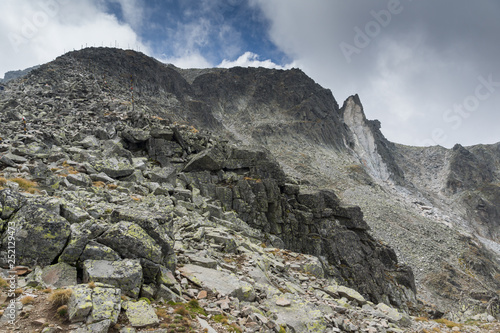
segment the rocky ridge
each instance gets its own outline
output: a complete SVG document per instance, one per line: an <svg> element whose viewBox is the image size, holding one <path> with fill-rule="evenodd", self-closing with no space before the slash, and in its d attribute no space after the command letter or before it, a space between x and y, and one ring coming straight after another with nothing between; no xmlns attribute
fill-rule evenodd
<svg viewBox="0 0 500 333"><path fill-rule="evenodd" d="M373 189L377 180L402 182L403 172L391 157L395 149L361 113L348 112L349 100L341 110L331 95L299 71L270 71L262 69L200 70L178 70L131 51L88 49L66 55L29 74L23 81L12 81L2 96L2 171L6 190L2 190L3 253L8 249L8 223L16 225L16 236L21 237L16 264L31 266L34 271L24 284L47 285L37 272L62 264L77 275L67 286L92 281L133 300L140 297L178 301L197 297L203 289L211 294L204 308L216 308L212 315L224 313L247 330L334 331L409 331L442 326L434 322L418 322L384 306L391 305L414 315L424 310L415 299L416 288L411 269L399 263L394 251L371 236L360 208L343 204L334 191L318 188L312 176L324 174L313 164L297 165L308 153L303 148L283 155L283 141L296 148L296 141L326 145L325 154L350 149L353 153L339 157L343 164L356 161L357 156L366 156L367 174L357 172L352 182L365 182ZM88 325L101 322L107 329L118 321L114 316L90 321L91 305L80 311L76 300L68 305L88 324L72 326L73 330L95 330ZM486 311L491 312L474 320L490 319L496 314L494 298L486 292L484 306L469 311L469 318ZM18 194L21 178L37 181L39 187L27 189L35 194ZM76 295L90 293L83 284L73 288ZM384 234L377 229L368 209L369 223L377 235ZM115 314L127 304L117 300ZM23 133L22 115L27 118L27 133ZM484 258L489 258L479 243L477 251ZM495 272L494 259L484 267ZM362 132L367 123L373 136ZM329 171L342 170L339 162ZM460 239L456 248L471 241ZM355 97L350 107L361 105ZM358 289L359 294L338 284ZM41 253L34 252L32 248L44 248ZM389 321L388 312L397 316ZM216 137L204 129L219 133Z"/></svg>

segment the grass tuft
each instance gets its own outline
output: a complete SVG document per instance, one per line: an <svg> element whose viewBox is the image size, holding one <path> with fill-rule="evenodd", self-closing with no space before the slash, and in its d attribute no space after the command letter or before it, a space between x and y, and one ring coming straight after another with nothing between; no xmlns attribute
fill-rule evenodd
<svg viewBox="0 0 500 333"><path fill-rule="evenodd" d="M11 181L17 183L20 187L22 189L26 191L32 190L32 189L37 187L38 185L36 182L28 180L29 179L19 178L13 178L15 179L11 179Z"/></svg>
<svg viewBox="0 0 500 333"><path fill-rule="evenodd" d="M22 300L20 300L23 305L25 305L33 303L35 299L33 296L26 296L22 298L20 299Z"/></svg>
<svg viewBox="0 0 500 333"><path fill-rule="evenodd" d="M206 316L207 316L207 314L203 308L199 305L199 303L197 299L191 299L187 304L187 309L192 313L200 314Z"/></svg>
<svg viewBox="0 0 500 333"><path fill-rule="evenodd" d="M66 305L61 305L56 311L57 315L61 318L66 318L68 314L68 306Z"/></svg>
<svg viewBox="0 0 500 333"><path fill-rule="evenodd" d="M183 317L187 316L189 315L189 311L183 306L182 305L178 307L174 310L174 313L182 316Z"/></svg>
<svg viewBox="0 0 500 333"><path fill-rule="evenodd" d="M434 320L436 322L444 325L448 327L449 328L457 327L461 327L462 325L463 324L456 323L446 319L443 318Z"/></svg>
<svg viewBox="0 0 500 333"><path fill-rule="evenodd" d="M53 291L49 297L48 299L50 303L54 306L60 307L67 304L71 295L72 295L72 290L70 289L58 289L54 291Z"/></svg>

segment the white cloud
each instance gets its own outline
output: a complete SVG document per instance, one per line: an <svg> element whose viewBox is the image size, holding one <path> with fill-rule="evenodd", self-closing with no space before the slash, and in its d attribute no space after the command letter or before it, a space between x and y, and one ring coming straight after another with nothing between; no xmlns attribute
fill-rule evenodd
<svg viewBox="0 0 500 333"><path fill-rule="evenodd" d="M161 62L166 63L172 64L180 68L206 68L213 67L213 64L209 63L200 53L196 52L187 52L182 55L174 57L170 57L162 56L157 57Z"/></svg>
<svg viewBox="0 0 500 333"><path fill-rule="evenodd" d="M8 70L22 69L39 64L45 63L66 52L86 46L117 46L123 48L140 48L141 52L150 53L148 47L142 44L139 37L129 25L118 22L116 17L106 13L92 0L71 1L65 0L47 0L41 1L28 0L24 1L6 1L2 3L2 20L0 20L0 29L3 33L0 36L0 77Z"/></svg>
<svg viewBox="0 0 500 333"><path fill-rule="evenodd" d="M290 64L283 66L278 65L274 63L269 59L261 61L258 55L254 53L250 52L246 52L243 54L234 61L224 60L216 67L228 68L237 66L242 67L261 67L273 69L288 69L293 67L293 64Z"/></svg>
<svg viewBox="0 0 500 333"><path fill-rule="evenodd" d="M142 25L144 18L144 11L141 4L140 0L109 0L113 2L120 4L124 19L131 26L135 29L139 29Z"/></svg>

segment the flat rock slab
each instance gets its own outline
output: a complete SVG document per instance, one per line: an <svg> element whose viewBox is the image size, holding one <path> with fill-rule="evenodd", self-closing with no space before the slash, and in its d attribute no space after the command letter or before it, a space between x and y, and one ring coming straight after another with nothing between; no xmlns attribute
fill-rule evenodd
<svg viewBox="0 0 500 333"><path fill-rule="evenodd" d="M217 331L211 327L208 323L208 322L203 319L199 317L197 317L197 320L200 325L204 330L205 332L210 333L217 333Z"/></svg>
<svg viewBox="0 0 500 333"><path fill-rule="evenodd" d="M127 302L126 307L126 315L130 323L134 327L144 327L158 324L159 320L155 312L154 308L145 301L141 300L136 302Z"/></svg>
<svg viewBox="0 0 500 333"><path fill-rule="evenodd" d="M194 255L189 255L190 254L187 255L190 261L194 264L208 268L215 269L217 266L217 261L216 261L212 259L201 257Z"/></svg>
<svg viewBox="0 0 500 333"><path fill-rule="evenodd" d="M345 297L350 300L355 301L361 306L367 303L367 302L363 296L358 292L352 289L348 288L344 286L338 286L337 290L338 294L342 297Z"/></svg>
<svg viewBox="0 0 500 333"><path fill-rule="evenodd" d="M325 332L327 328L327 323L324 317L324 313L313 305L312 303L305 301L300 297L296 297L288 306L279 305L283 296L276 296L264 303L270 308L270 310L277 315L276 323L280 325L293 327L295 332Z"/></svg>
<svg viewBox="0 0 500 333"><path fill-rule="evenodd" d="M42 271L41 278L44 284L48 287L56 288L60 288L66 286L77 285L77 272L76 267L71 266L65 263L60 263L45 267Z"/></svg>
<svg viewBox="0 0 500 333"><path fill-rule="evenodd" d="M99 172L102 172L112 178L116 178L128 176L132 174L134 170L134 168L127 160L123 158L119 159L113 157L107 160L103 160L95 162L92 166Z"/></svg>
<svg viewBox="0 0 500 333"><path fill-rule="evenodd" d="M138 298L142 283L143 275L142 268L139 260L126 259L119 261L93 260L88 260L84 261L83 269L84 277L83 275L84 282L94 281L111 285L121 289L124 294L134 298Z"/></svg>
<svg viewBox="0 0 500 333"><path fill-rule="evenodd" d="M111 321L109 320L104 320L102 321L86 325L77 329L69 332L73 333L106 333L108 332L111 325Z"/></svg>
<svg viewBox="0 0 500 333"><path fill-rule="evenodd" d="M229 295L237 297L241 301L253 301L255 298L255 292L253 288L250 284L241 281L234 275L208 268L190 264L189 264L179 269L183 275L195 283L205 288L224 295Z"/></svg>

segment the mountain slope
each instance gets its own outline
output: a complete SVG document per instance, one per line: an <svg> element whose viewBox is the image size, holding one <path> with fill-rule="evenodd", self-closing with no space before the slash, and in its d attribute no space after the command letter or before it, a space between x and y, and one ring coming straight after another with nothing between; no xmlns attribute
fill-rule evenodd
<svg viewBox="0 0 500 333"><path fill-rule="evenodd" d="M166 168L172 163L186 163L184 172L191 175L203 195L217 201L224 210L234 210L243 221L267 234L279 237L286 248L320 256L327 272L376 302L383 301L405 309L414 298L414 274L419 297L445 311L454 311L458 317L484 311L498 297L500 264L493 251L498 241L499 196L498 191L499 158L498 145L447 150L439 147L419 148L396 145L385 139L377 121L367 121L358 96L351 96L341 109L330 91L318 85L298 69L285 71L256 68L207 69L181 70L132 51L92 48L67 54L33 71L22 81L12 81L1 102L2 121L15 122L26 116L33 131L50 147L79 142L89 135L104 139L117 138L131 154L145 154ZM188 125L194 137L177 134L174 145L162 148L166 141L159 135L147 140L140 139L140 129L149 130L154 122ZM21 129L10 126L1 128L1 137L16 137ZM220 177L212 181L205 171L237 174L235 179ZM232 144L251 146L241 151L233 148ZM464 314L456 302L467 306ZM14 94L22 91L22 99ZM237 164L248 158L244 165Z"/></svg>

